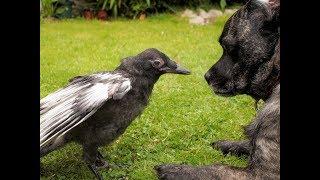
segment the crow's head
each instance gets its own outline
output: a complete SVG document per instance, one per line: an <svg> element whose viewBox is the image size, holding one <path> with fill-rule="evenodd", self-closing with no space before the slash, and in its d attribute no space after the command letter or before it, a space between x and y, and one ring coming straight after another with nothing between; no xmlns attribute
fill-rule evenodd
<svg viewBox="0 0 320 180"><path fill-rule="evenodd" d="M174 61L172 60L166 55L158 50L154 48L149 48L137 55L132 57L130 57L123 59L121 65L117 68L123 70L131 74L137 75L141 75L153 77L158 77L163 74L167 73L182 74L190 74L190 71L182 67Z"/></svg>

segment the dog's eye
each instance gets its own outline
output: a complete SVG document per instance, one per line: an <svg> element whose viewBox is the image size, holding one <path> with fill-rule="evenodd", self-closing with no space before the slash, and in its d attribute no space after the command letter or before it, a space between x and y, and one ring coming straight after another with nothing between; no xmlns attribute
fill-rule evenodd
<svg viewBox="0 0 320 180"><path fill-rule="evenodd" d="M230 50L230 54L233 55L237 55L237 50L235 48L231 48Z"/></svg>
<svg viewBox="0 0 320 180"><path fill-rule="evenodd" d="M225 47L224 46L224 51L225 49L226 53L228 53L228 54L233 56L237 54L237 48L234 46L230 45Z"/></svg>

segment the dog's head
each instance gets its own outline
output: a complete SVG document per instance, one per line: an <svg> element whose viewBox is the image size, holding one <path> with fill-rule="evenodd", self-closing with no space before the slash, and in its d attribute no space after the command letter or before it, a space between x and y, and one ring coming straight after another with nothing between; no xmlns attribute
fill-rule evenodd
<svg viewBox="0 0 320 180"><path fill-rule="evenodd" d="M266 99L272 91L272 89L280 80L280 57L276 54L280 52L279 48L280 38L280 5L279 0L251 0L228 19L219 40L223 50L223 54L216 64L211 67L205 75L205 78L216 94L226 96L231 96L239 94L247 94L256 99Z"/></svg>

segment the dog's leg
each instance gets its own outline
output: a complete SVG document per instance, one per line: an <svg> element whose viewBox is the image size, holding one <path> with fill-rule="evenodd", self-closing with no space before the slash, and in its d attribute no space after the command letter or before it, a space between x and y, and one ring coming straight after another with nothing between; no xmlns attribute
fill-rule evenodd
<svg viewBox="0 0 320 180"><path fill-rule="evenodd" d="M155 169L157 172L158 178L161 180L243 180L252 179L253 177L250 172L244 169L232 167L221 165L216 164L214 165L199 167L195 167L184 165L164 165L156 166Z"/></svg>
<svg viewBox="0 0 320 180"><path fill-rule="evenodd" d="M239 156L244 155L249 155L250 151L250 144L249 140L237 141L228 141L220 140L222 141L218 141L214 142L211 144L213 148L221 150L225 155L229 153Z"/></svg>

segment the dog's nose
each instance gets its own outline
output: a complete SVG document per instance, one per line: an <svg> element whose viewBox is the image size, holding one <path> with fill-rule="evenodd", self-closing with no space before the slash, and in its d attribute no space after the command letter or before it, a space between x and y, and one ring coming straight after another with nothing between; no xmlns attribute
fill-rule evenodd
<svg viewBox="0 0 320 180"><path fill-rule="evenodd" d="M210 79L210 73L208 71L206 74L205 72L204 78L205 78L208 83Z"/></svg>

